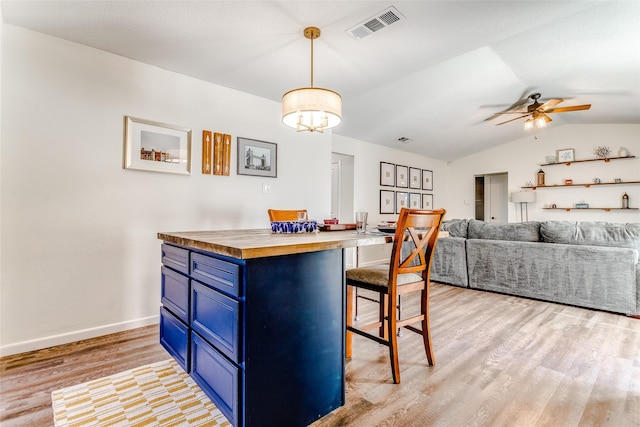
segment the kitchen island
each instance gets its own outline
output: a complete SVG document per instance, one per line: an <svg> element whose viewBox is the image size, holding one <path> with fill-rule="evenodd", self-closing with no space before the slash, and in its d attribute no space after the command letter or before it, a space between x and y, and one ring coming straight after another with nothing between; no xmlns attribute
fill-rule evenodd
<svg viewBox="0 0 640 427"><path fill-rule="evenodd" d="M157 233L162 242L162 283L160 341L181 366L186 370L234 426L306 426L345 403L345 248L389 243L393 236L342 231L294 234L275 234L266 230L243 230Z"/></svg>

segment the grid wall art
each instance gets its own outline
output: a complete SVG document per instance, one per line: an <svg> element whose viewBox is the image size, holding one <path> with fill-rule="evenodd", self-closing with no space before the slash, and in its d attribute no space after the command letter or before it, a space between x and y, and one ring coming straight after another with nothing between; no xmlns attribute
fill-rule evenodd
<svg viewBox="0 0 640 427"><path fill-rule="evenodd" d="M399 214L402 208L423 209L433 209L433 194L429 193L424 193L421 191L433 191L433 171L404 165L401 165L380 161L380 186L386 188L380 188L380 214Z"/></svg>

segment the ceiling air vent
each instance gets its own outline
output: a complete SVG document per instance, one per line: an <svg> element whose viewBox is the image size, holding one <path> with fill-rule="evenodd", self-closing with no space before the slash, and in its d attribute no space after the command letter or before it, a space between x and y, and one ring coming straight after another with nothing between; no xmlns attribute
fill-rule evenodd
<svg viewBox="0 0 640 427"><path fill-rule="evenodd" d="M350 34L354 37L360 39L370 35L398 21L406 19L395 7L392 6L365 20L347 31Z"/></svg>

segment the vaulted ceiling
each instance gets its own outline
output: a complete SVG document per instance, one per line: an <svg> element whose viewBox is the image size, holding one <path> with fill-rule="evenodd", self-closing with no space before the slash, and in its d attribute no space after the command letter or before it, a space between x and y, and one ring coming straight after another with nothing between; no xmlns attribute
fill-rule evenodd
<svg viewBox="0 0 640 427"><path fill-rule="evenodd" d="M301 32L308 26L320 27L322 35L314 44L314 85L333 89L343 96L343 123L333 130L337 134L448 161L526 136L521 120L498 126L494 125L514 115L485 120L515 104L526 110L526 97L537 91L542 94L541 102L551 98L565 99L558 107L591 103L591 110L551 115L550 127L567 124L640 123L640 1L216 1L1 1L4 22L55 36L173 71L279 102L284 91L309 85L310 45ZM359 39L349 31L393 5L400 20Z"/></svg>

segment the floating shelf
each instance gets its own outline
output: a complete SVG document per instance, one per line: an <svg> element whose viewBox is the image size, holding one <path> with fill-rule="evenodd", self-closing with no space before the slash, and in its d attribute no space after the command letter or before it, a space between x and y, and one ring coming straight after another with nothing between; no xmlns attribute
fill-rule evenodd
<svg viewBox="0 0 640 427"><path fill-rule="evenodd" d="M577 208L563 207L549 208L545 207L542 209L549 210L563 210L569 212L567 211L576 210L603 210L608 212L614 210L619 210L626 211L633 210L637 210L640 208L610 208L606 207L596 208Z"/></svg>
<svg viewBox="0 0 640 427"><path fill-rule="evenodd" d="M636 157L637 156L626 156L624 157L620 157L598 158L580 160L576 160L567 162L558 162L541 164L540 166L561 165L565 164L563 165L569 166L573 163L591 162L600 161L607 163L611 160L632 159Z"/></svg>
<svg viewBox="0 0 640 427"><path fill-rule="evenodd" d="M539 186L523 186L520 188L527 189L532 189L532 190L548 188L569 187L583 187L588 188L592 186L611 185L639 184L640 184L640 181L625 181L623 182L612 182L590 183L585 183L563 184L559 184Z"/></svg>

